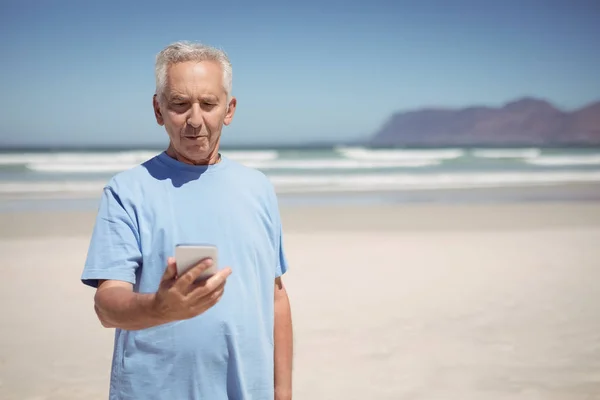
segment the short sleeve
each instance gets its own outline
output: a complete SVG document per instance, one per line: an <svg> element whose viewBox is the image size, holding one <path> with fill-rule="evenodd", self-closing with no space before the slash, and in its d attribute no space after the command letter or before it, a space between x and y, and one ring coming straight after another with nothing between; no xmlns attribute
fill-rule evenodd
<svg viewBox="0 0 600 400"><path fill-rule="evenodd" d="M102 195L81 279L84 284L93 287L97 287L100 280L120 280L135 284L136 271L142 260L139 242L139 235L137 227L118 195L112 187L106 187Z"/></svg>
<svg viewBox="0 0 600 400"><path fill-rule="evenodd" d="M283 228L281 219L281 215L279 207L276 193L273 187L271 185L271 196L272 200L270 213L271 211L273 218L273 231L275 235L274 241L276 254L275 277L279 277L286 273L288 269L288 262L284 246Z"/></svg>
<svg viewBox="0 0 600 400"><path fill-rule="evenodd" d="M287 258L285 252L283 241L283 232L281 223L279 223L278 233L277 248L277 252L278 258L276 266L276 271L275 278L279 277L286 273L288 269L288 263Z"/></svg>

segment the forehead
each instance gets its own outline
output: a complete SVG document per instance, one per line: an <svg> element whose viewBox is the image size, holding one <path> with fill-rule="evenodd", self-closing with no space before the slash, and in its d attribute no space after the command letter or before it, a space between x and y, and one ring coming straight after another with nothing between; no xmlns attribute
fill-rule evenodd
<svg viewBox="0 0 600 400"><path fill-rule="evenodd" d="M199 62L193 61L188 61L170 65L167 70L166 89L167 93L178 93L192 96L204 94L210 94L218 96L225 95L225 91L223 85L223 75L221 67L217 62L211 61L203 61Z"/></svg>

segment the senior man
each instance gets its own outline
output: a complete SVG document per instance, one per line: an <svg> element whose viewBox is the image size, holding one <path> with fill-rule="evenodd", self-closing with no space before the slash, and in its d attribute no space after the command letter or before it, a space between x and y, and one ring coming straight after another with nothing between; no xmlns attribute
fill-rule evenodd
<svg viewBox="0 0 600 400"><path fill-rule="evenodd" d="M289 300L281 278L288 268L283 246L281 222L275 191L265 175L220 154L221 128L231 123L238 102L232 95L232 67L225 53L212 47L186 42L177 42L162 50L156 58L156 92L152 100L157 123L165 128L169 138L168 147L161 153L140 165L114 175L104 188L81 280L96 289L94 300L96 312L104 328L116 328L110 382L110 399L186 399L290 399L292 391L292 326ZM178 243L213 243L219 248L219 271L208 280L194 281L211 263L209 259L178 277L174 249Z"/></svg>

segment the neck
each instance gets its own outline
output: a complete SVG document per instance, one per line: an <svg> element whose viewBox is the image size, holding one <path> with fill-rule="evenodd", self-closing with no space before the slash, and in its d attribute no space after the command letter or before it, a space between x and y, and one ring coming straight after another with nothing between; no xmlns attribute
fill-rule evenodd
<svg viewBox="0 0 600 400"><path fill-rule="evenodd" d="M166 154L175 159L181 162L191 165L195 165L199 166L204 165L210 165L215 164L221 161L221 157L217 147L205 158L197 160L193 160L186 157L176 151L172 144L169 145L166 151Z"/></svg>

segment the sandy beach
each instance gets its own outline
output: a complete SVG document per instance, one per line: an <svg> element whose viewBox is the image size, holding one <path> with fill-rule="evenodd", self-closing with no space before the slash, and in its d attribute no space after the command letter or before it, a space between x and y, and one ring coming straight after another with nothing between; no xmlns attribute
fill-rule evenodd
<svg viewBox="0 0 600 400"><path fill-rule="evenodd" d="M287 207L282 210L285 232L285 243L291 268L285 279L292 302L295 331L294 399L342 399L579 400L600 399L600 202L551 204L459 205L405 205L378 207ZM4 255L3 278L0 282L1 325L0 358L0 398L5 400L80 399L107 399L113 331L101 327L92 310L93 291L79 282L94 217L93 211L0 214L0 252Z"/></svg>

